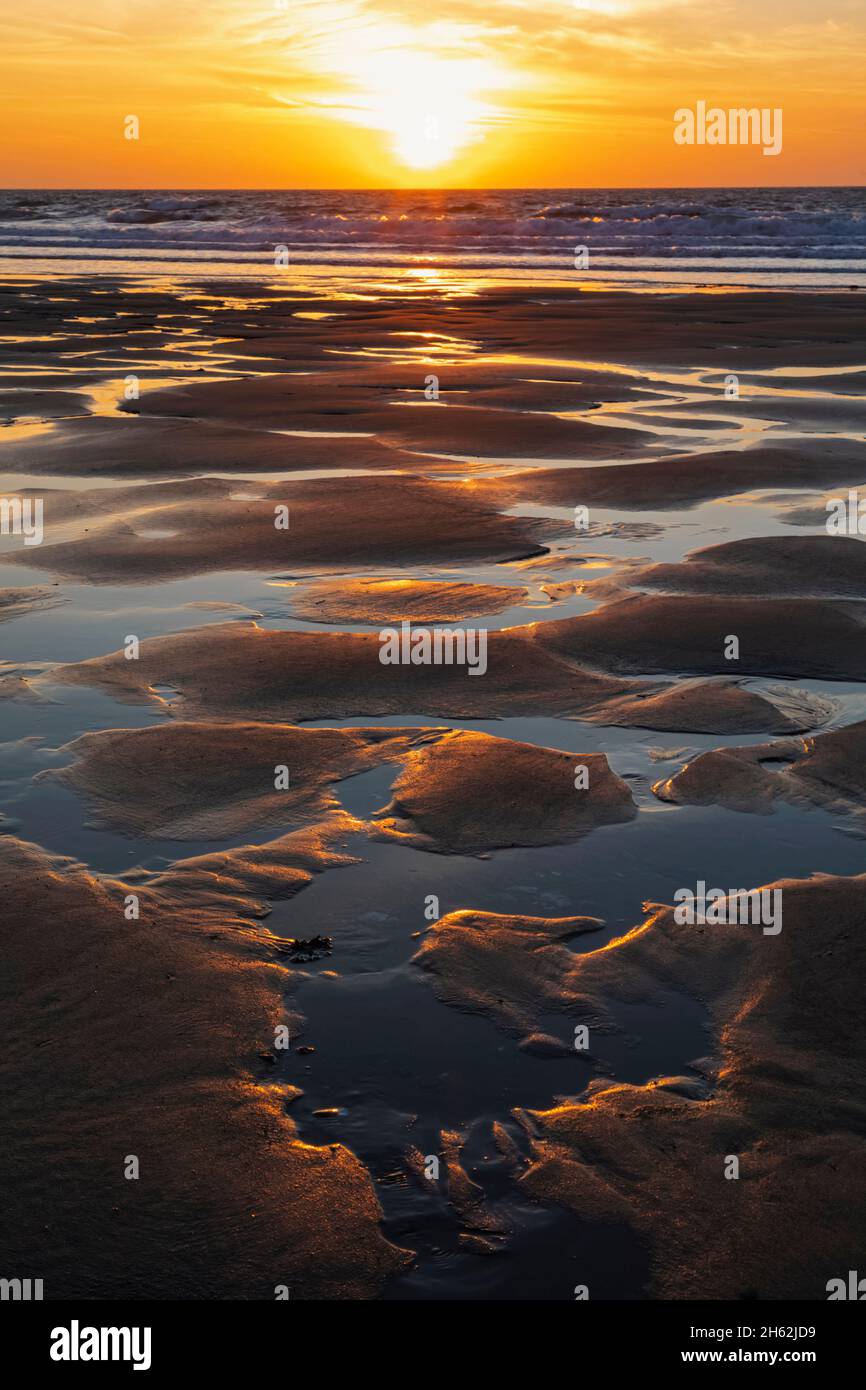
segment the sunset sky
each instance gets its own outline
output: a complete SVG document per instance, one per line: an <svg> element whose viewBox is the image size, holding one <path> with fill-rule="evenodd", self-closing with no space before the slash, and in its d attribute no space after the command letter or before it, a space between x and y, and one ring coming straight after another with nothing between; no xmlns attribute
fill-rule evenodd
<svg viewBox="0 0 866 1390"><path fill-rule="evenodd" d="M856 0L508 0L78 0L0 1L0 186L41 187L499 187L866 183L862 93L866 50L866 3ZM673 142L673 112L703 99L711 105L783 108L784 151L771 159L753 147L683 147ZM124 118L138 116L140 139L124 140Z"/></svg>

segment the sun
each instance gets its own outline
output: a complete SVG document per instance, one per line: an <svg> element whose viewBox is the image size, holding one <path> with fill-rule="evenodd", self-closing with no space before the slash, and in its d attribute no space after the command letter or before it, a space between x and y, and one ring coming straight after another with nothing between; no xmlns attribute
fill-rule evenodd
<svg viewBox="0 0 866 1390"><path fill-rule="evenodd" d="M489 110L477 95L478 74L467 60L452 60L416 52L401 51L380 55L365 76L369 84L366 96L371 122L389 135L394 153L407 166L418 169L429 169L448 162L466 145L483 136L483 122Z"/></svg>
<svg viewBox="0 0 866 1390"><path fill-rule="evenodd" d="M481 94L503 84L502 74L487 60L439 46L421 32L390 24L354 48L348 48L340 54L341 75L352 85L353 97L341 113L342 118L386 133L395 157L408 168L426 171L448 163L468 145L483 138L487 127L497 118L497 111Z"/></svg>

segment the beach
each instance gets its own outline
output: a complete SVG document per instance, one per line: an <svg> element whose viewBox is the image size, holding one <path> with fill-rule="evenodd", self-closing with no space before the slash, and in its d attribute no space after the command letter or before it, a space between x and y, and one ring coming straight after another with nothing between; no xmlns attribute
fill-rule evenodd
<svg viewBox="0 0 866 1390"><path fill-rule="evenodd" d="M153 226L184 227L208 209L138 198L92 240L46 265L47 241L5 259L0 287L0 712L0 870L5 908L1 1105L17 1139L0 1151L6 1265L37 1270L52 1298L293 1299L482 1300L666 1299L824 1299L828 1281L861 1264L866 1180L858 974L863 968L866 682L866 572L857 504L866 491L863 273L852 265L847 206L811 210L837 227L836 268L767 265L771 206L751 210L758 268L675 265L627 270L614 260L648 248L607 244L597 276L564 266L561 243L527 241L534 210L521 209L509 273L480 246L483 208L468 252L411 258L404 243L312 261L293 240L286 266L262 265L260 229L229 271L231 237L221 222L205 269L169 237L154 254ZM723 913L678 921L675 896L702 883L727 904L764 887L781 893L781 929ZM571 245L582 209L548 200ZM117 256L116 230L132 229L143 266ZM636 238L632 197L615 235Z"/></svg>

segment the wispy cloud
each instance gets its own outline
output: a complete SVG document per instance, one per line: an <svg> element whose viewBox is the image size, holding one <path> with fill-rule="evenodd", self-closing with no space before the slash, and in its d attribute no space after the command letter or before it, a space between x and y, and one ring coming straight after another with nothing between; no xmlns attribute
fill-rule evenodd
<svg viewBox="0 0 866 1390"><path fill-rule="evenodd" d="M576 162L574 139L607 140L625 178L621 137L630 128L634 150L644 143L667 159L663 121L678 106L697 97L786 106L786 159L801 157L807 173L809 130L835 131L835 154L848 142L852 177L859 166L852 117L858 106L866 44L866 7L854 0L766 0L438 0L434 10L425 0L220 0L201 6L166 0L41 0L38 13L0 15L0 110L15 146L5 154L15 167L52 168L52 139L57 160L76 161L98 178L101 163L124 164L112 146L120 109L143 109L149 141L135 151L141 166L169 168L171 144L180 179L185 141L223 143L227 174L242 181L236 157L285 167L287 138L304 141L291 148L299 179L313 162L339 179L370 168L425 162L420 127L438 130L440 162L450 177L462 171L453 161L482 155L498 180L513 159L520 179L536 161L568 178ZM601 157L583 145L579 163ZM260 121L258 142L251 146L254 121ZM208 162L218 166L217 149L208 149ZM486 176L474 163L471 177Z"/></svg>

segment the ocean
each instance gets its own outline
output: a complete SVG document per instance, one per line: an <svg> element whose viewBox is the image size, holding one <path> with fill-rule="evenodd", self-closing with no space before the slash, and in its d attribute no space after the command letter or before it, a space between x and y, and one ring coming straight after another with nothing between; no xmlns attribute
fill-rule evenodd
<svg viewBox="0 0 866 1390"><path fill-rule="evenodd" d="M98 190L11 190L0 193L0 262L14 272L99 270L152 273L154 268L192 274L259 274L275 261L277 247L296 268L321 266L335 269L427 267L466 272L484 279L583 280L588 286L651 289L682 287L835 289L866 284L866 214L862 187L760 189L306 190Z"/></svg>

